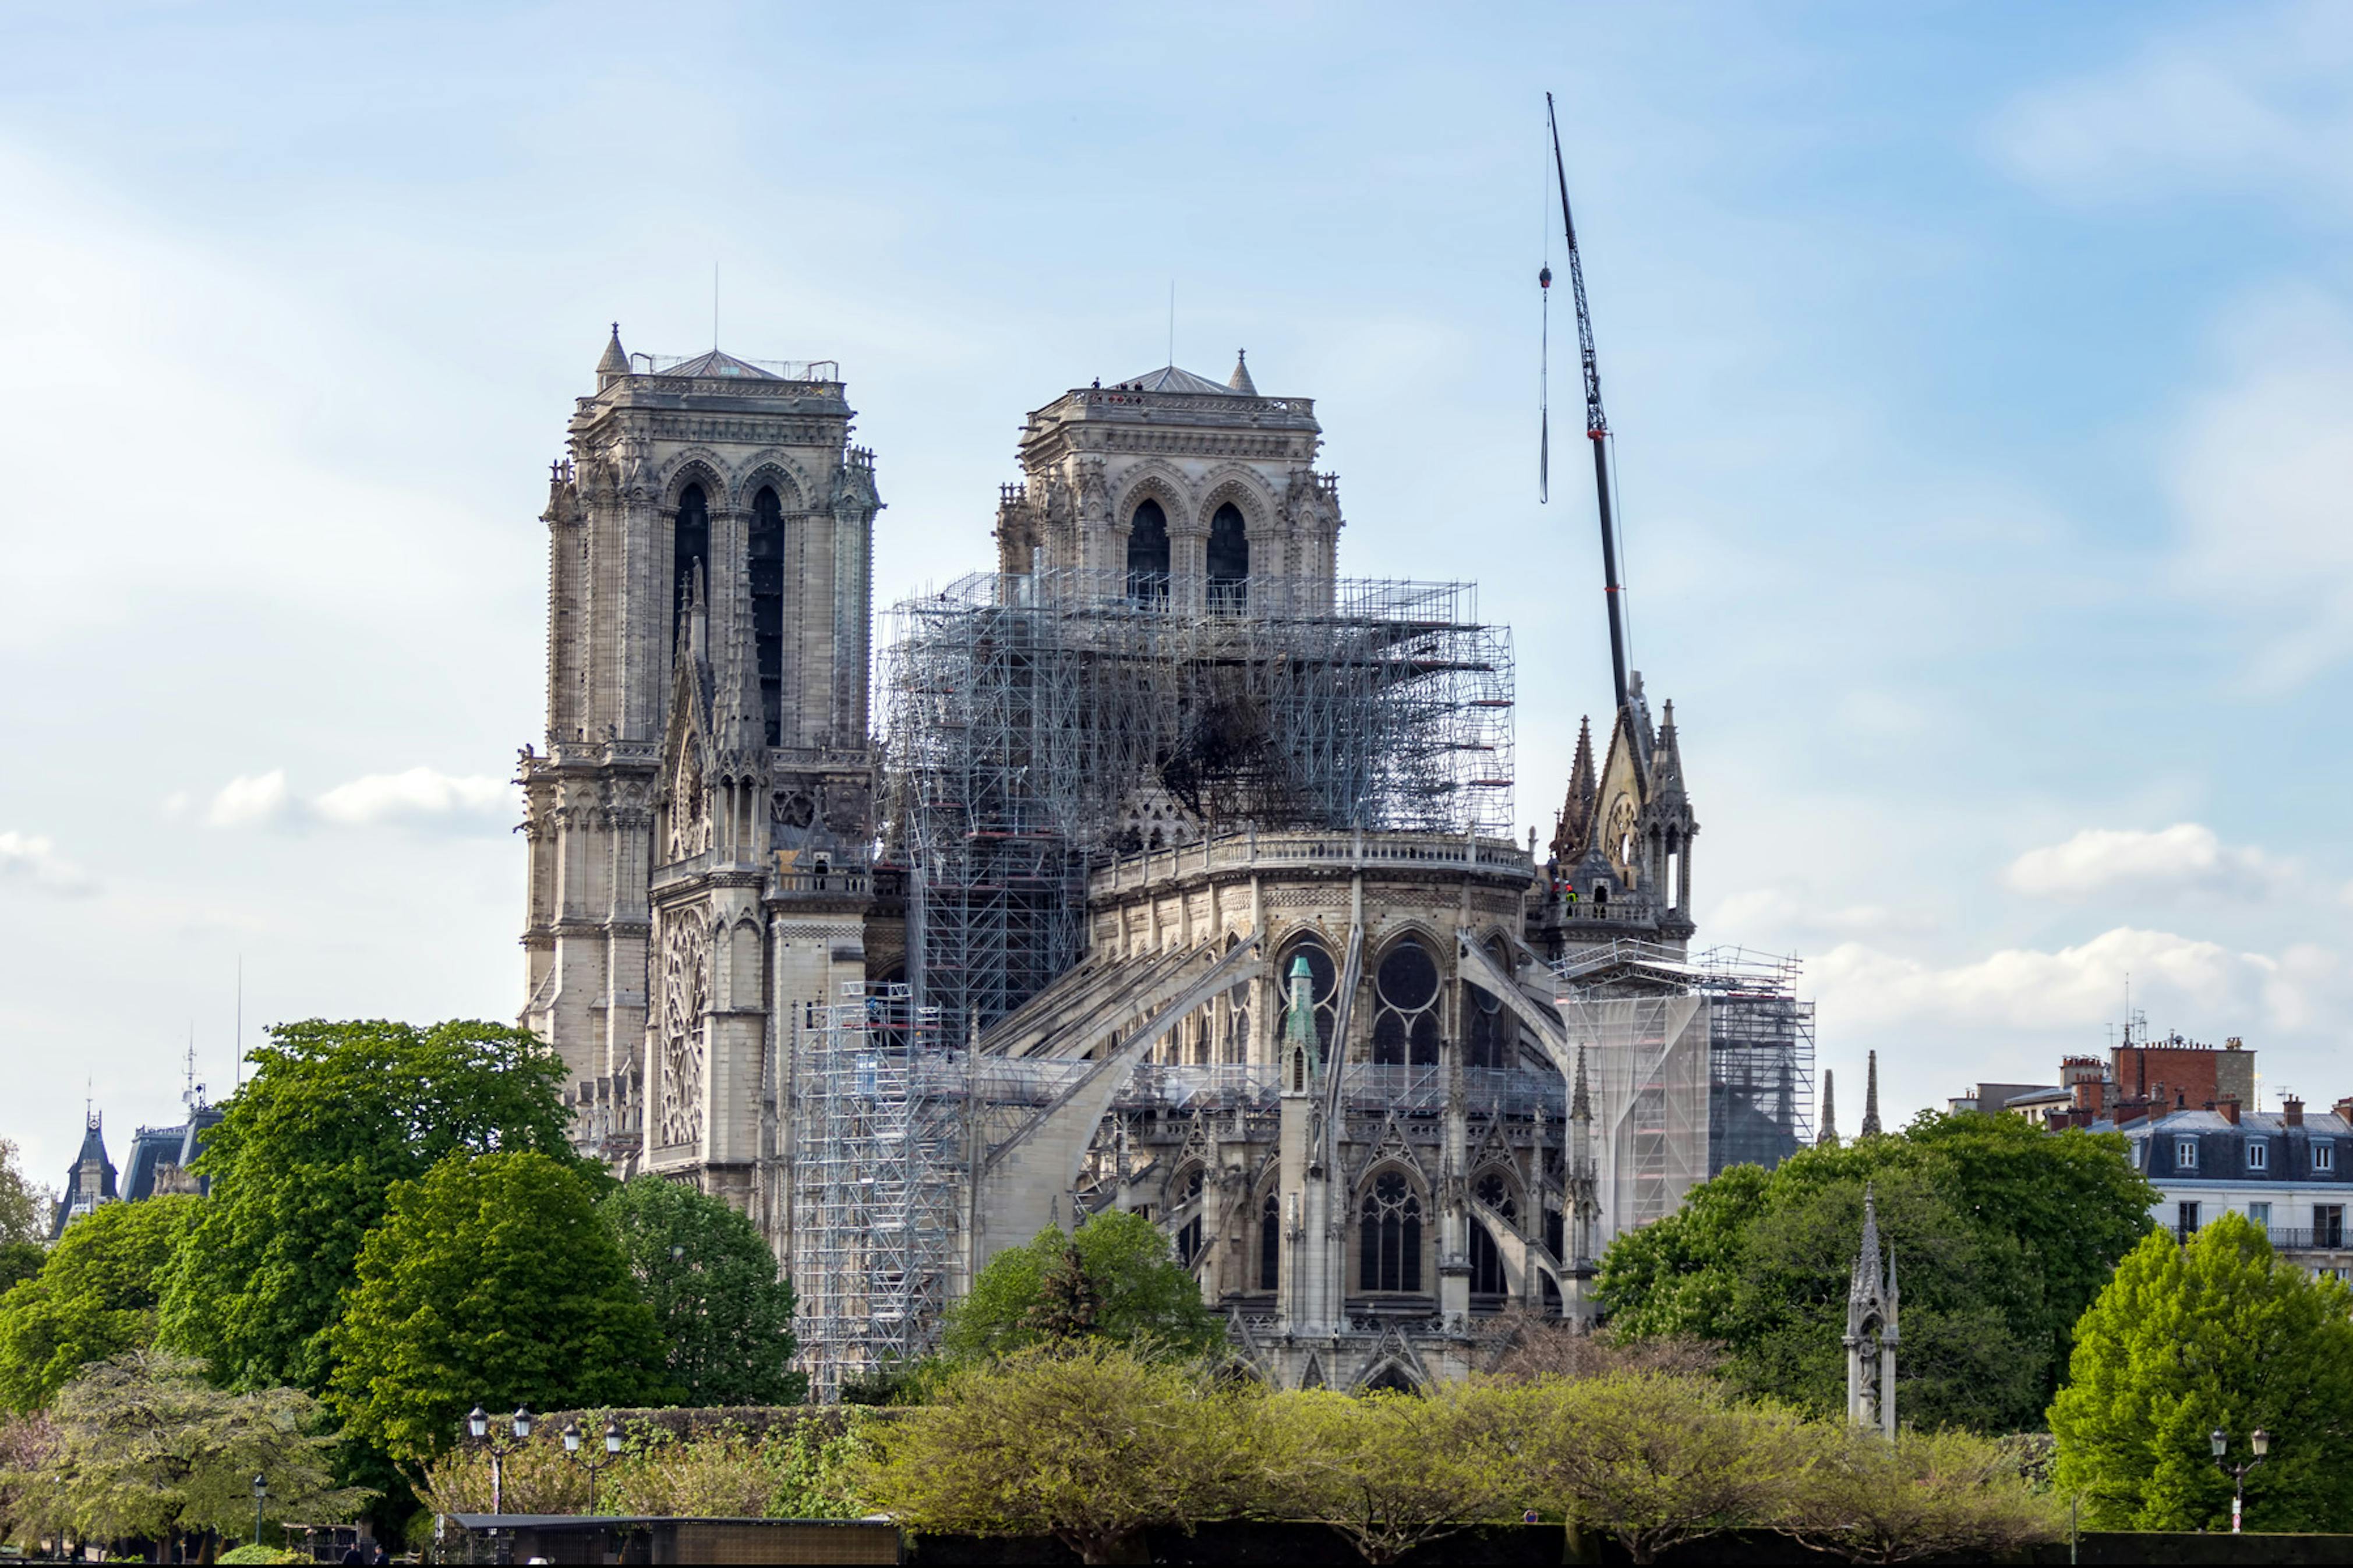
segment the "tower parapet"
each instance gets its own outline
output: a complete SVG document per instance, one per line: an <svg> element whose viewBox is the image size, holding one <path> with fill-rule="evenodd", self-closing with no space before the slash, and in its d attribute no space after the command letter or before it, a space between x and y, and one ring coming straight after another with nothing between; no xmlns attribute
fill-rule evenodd
<svg viewBox="0 0 2353 1568"><path fill-rule="evenodd" d="M1027 416L1018 448L1025 482L1001 490L997 521L999 571L1021 574L1039 565L1126 574L1131 595L1170 601L1178 608L1242 609L1255 583L1281 579L1328 584L1335 574L1336 535L1343 525L1335 476L1314 470L1322 438L1311 398L1261 396L1240 362L1226 384L1171 365L1114 384L1075 388Z"/></svg>

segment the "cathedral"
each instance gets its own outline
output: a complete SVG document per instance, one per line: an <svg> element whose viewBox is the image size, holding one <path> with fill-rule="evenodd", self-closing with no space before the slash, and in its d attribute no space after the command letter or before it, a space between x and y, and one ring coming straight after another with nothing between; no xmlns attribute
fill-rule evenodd
<svg viewBox="0 0 2353 1568"><path fill-rule="evenodd" d="M521 755L529 851L525 1025L563 1056L580 1145L618 1170L691 1182L754 1215L800 1291L802 1347L819 1391L924 1348L941 1313L996 1251L1112 1207L1147 1215L1231 1324L1238 1354L1279 1384L1419 1385L1472 1364L1480 1319L1512 1310L1577 1315L1606 1237L1662 1213L1727 1157L1774 1159L1798 1146L1811 1038L1782 987L1692 956L1693 816L1672 704L1654 723L1636 676L1597 753L1584 731L1549 846L1514 839L1509 635L1477 622L1470 587L1342 577L1342 509L1311 398L1261 395L1241 358L1223 383L1177 368L1066 390L1029 415L995 511L994 565L891 611L878 654L871 565L881 500L837 366L628 353L616 327L551 475L547 733Z"/></svg>

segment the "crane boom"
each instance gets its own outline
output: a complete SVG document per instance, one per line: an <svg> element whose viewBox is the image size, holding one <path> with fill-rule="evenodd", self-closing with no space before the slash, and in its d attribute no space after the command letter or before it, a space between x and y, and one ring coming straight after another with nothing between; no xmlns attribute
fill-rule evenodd
<svg viewBox="0 0 2353 1568"><path fill-rule="evenodd" d="M1601 399L1592 325L1570 207L1552 93L1546 92L1547 110L1560 196L1588 411L1588 434L1593 450L1616 702L1621 713L1629 705L1628 672L1611 496L1605 447L1609 433Z"/></svg>

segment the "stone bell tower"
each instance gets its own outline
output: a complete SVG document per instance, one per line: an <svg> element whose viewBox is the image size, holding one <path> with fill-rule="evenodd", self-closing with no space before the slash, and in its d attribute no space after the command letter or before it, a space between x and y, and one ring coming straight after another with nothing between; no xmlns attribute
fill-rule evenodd
<svg viewBox="0 0 2353 1568"><path fill-rule="evenodd" d="M769 933L778 885L812 868L862 866L872 837L872 762L867 728L872 521L879 508L871 454L848 444L853 415L835 365L753 363L716 351L682 359L625 353L617 328L569 421L567 453L551 473L547 720L543 751L525 747L521 763L529 849L524 1026L554 1045L571 1071L581 1145L630 1170L656 1142L700 1161L714 1135L745 1159L733 1097L756 1102L776 1013ZM670 1011L669 1110L649 1110L648 1006L658 952ZM828 950L859 947L856 910L831 911L849 934Z"/></svg>

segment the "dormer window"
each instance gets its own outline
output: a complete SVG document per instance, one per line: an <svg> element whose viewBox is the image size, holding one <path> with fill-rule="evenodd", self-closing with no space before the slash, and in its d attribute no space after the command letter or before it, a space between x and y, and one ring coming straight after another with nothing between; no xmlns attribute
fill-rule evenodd
<svg viewBox="0 0 2353 1568"><path fill-rule="evenodd" d="M2246 1165L2250 1171L2265 1171L2268 1166L2268 1145L2266 1140L2256 1139L2248 1141L2245 1149Z"/></svg>
<svg viewBox="0 0 2353 1568"><path fill-rule="evenodd" d="M2184 1138L2176 1140L2174 1165L2179 1172L2197 1169L2198 1144L2194 1139Z"/></svg>
<svg viewBox="0 0 2353 1568"><path fill-rule="evenodd" d="M2316 1173L2327 1173L2334 1171L2334 1141L2317 1140L2311 1144L2312 1169Z"/></svg>

